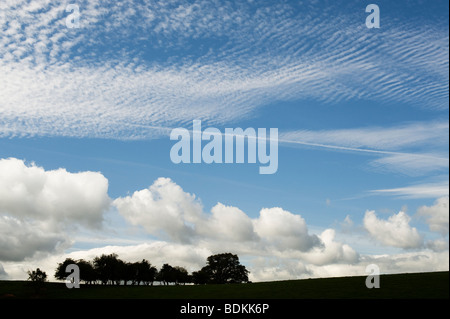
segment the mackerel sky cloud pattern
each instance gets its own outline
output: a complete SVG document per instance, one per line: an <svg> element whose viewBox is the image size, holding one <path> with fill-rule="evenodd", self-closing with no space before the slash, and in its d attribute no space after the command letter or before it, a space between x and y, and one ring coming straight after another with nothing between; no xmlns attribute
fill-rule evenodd
<svg viewBox="0 0 450 319"><path fill-rule="evenodd" d="M382 30L374 34L367 34L362 23L351 14L334 16L331 3L329 12L304 11L301 4L266 4L256 9L249 3L216 6L213 2L198 1L188 4L176 1L170 4L158 2L147 5L139 1L125 2L108 6L101 1L80 2L80 28L68 29L66 24L65 2L36 1L30 4L24 1L7 1L2 3L0 22L3 36L0 42L0 70L3 75L0 80L0 136L52 136L97 137L113 139L149 139L168 134L164 128L186 123L193 118L223 124L254 115L256 109L278 100L304 100L313 99L326 102L380 100L392 103L411 103L420 108L446 109L448 103L448 31L435 25L390 24L387 18Z"/></svg>

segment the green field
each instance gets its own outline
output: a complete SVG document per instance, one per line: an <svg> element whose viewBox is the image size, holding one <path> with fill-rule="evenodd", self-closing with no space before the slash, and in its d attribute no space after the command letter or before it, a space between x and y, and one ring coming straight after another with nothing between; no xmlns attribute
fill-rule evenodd
<svg viewBox="0 0 450 319"><path fill-rule="evenodd" d="M94 286L81 285L80 289L67 289L64 283L45 283L44 287L37 293L35 288L27 281L0 281L0 298L8 299L27 298L58 299L110 299L114 298L127 299L331 299L335 298L344 299L386 299L399 298L403 299L416 298L449 298L449 272L432 272L428 273L420 273L385 275L380 275L380 288L367 289L365 285L365 277L347 277L312 279L279 281L241 284L186 286Z"/></svg>

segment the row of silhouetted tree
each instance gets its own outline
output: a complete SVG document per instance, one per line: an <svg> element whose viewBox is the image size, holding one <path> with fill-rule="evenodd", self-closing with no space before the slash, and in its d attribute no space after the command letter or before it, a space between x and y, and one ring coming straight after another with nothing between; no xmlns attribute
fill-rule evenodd
<svg viewBox="0 0 450 319"><path fill-rule="evenodd" d="M178 266L172 266L168 264L164 264L160 270L153 266L145 259L139 262L126 262L118 258L118 254L112 254L95 257L92 261L67 259L63 262L58 264L55 274L55 278L59 280L66 280L70 273L66 271L67 266L71 264L76 264L79 269L80 281L89 284L118 285L152 285L156 281L165 285L172 284L176 285L190 283L198 284L217 283L237 283L248 282L248 272L244 265L240 264L238 256L230 253L226 253L209 256L207 259L207 265L200 270L189 274L185 268Z"/></svg>

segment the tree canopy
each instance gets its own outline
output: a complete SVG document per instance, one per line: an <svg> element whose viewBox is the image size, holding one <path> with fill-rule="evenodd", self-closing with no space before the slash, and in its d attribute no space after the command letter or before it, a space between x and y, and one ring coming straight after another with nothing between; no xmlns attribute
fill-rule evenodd
<svg viewBox="0 0 450 319"><path fill-rule="evenodd" d="M238 256L230 253L221 253L223 254L212 255L207 258L207 265L200 270L201 274L197 274L197 278L206 279L206 283L215 283L219 284L232 283L237 283L248 282L248 271L245 266L240 264Z"/></svg>
<svg viewBox="0 0 450 319"><path fill-rule="evenodd" d="M94 258L92 262L86 261L82 259L78 260L74 260L68 257L64 262L58 264L55 274L55 278L59 280L64 280L67 278L66 267L70 264L74 264L78 266L80 271L80 280L90 284L95 283L98 281L104 284L114 284L118 285L122 283L126 286L128 283L137 285L142 284L146 285L153 284L157 273L157 269L144 259L142 261L133 263L125 262L118 258L118 254L112 254L106 255L105 254Z"/></svg>
<svg viewBox="0 0 450 319"><path fill-rule="evenodd" d="M198 271L194 271L191 276L184 267L178 266L172 266L166 262L159 271L151 263L145 259L139 262L126 262L118 258L118 254L112 254L97 256L91 261L81 260L75 260L68 258L58 265L55 272L55 278L59 280L64 280L70 275L66 271L68 265L74 264L79 267L79 280L85 283L90 284L100 283L104 285L153 285L153 281L158 281L162 284L167 285L172 284L176 285L190 283L199 284L216 283L220 284L229 283L237 283L248 282L248 272L244 265L240 264L238 256L230 253L226 253L209 256L207 259L207 265Z"/></svg>
<svg viewBox="0 0 450 319"><path fill-rule="evenodd" d="M27 272L29 277L27 279L34 283L42 283L46 281L47 279L47 274L43 271L38 268L36 270L30 271Z"/></svg>

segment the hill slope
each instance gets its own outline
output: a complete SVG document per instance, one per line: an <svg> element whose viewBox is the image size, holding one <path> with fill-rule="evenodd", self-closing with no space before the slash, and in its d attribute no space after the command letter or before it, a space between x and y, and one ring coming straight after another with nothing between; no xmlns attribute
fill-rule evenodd
<svg viewBox="0 0 450 319"><path fill-rule="evenodd" d="M380 289L368 289L365 285L365 277L344 277L313 279L280 281L243 284L188 286L91 286L81 285L81 289L69 289L62 283L46 283L37 295L34 288L30 286L30 282L20 281L0 281L0 298L21 298L80 299L109 299L113 298L130 299L262 299L380 299L439 298L449 298L449 272L432 272L428 273L420 273L385 275L380 275Z"/></svg>

